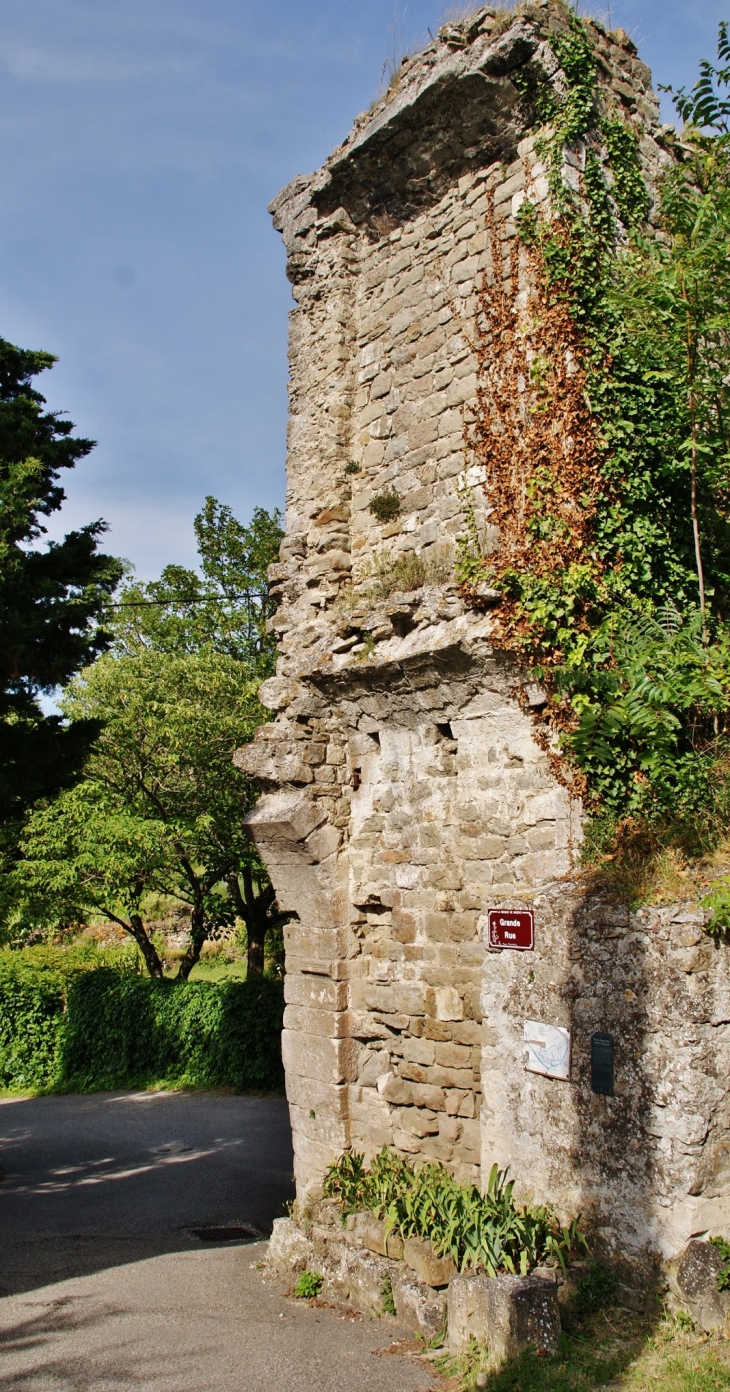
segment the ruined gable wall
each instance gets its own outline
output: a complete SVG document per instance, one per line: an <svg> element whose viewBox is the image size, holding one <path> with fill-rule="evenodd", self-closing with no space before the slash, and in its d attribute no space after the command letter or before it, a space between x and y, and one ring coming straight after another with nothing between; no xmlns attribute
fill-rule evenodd
<svg viewBox="0 0 730 1392"><path fill-rule="evenodd" d="M646 1075L634 1063L644 1050L644 1018L618 986L602 946L613 930L610 908L587 908L572 869L582 812L555 777L528 707L541 699L513 659L492 649L490 613L469 609L453 581L377 599L370 573L374 557L416 556L448 563L464 526L462 487L472 485L481 537L489 539L489 503L465 454L464 429L478 391L474 322L480 278L509 280L510 258L520 258L517 294L528 303L527 262L517 242L514 216L524 193L546 210L548 182L528 130L532 117L514 72L560 80L546 34L565 20L558 6L524 6L506 30L488 10L405 66L403 78L316 175L295 180L273 205L276 224L283 231L297 307L292 314L286 534L273 580L282 602L273 623L281 643L279 668L261 694L277 716L237 758L266 791L249 820L283 907L295 915L288 927L284 1049L299 1199L317 1194L326 1165L348 1146L370 1153L385 1143L413 1156L442 1160L462 1178L478 1179L495 1159L511 1164L527 1196L554 1199L566 1216L583 1207L616 1247L628 1215L636 1214L632 1251L654 1243L650 1195L661 1188L668 1211L689 1185L717 1184L718 1166L701 1146L690 1169L676 1158L685 1141L649 1140L646 1111L669 1048L672 992L662 986L653 1017L662 1042ZM667 160L647 72L630 48L593 29L605 91L637 125L649 187ZM522 1072L522 1023L526 1013L574 1028L577 1067L570 1085ZM487 908L506 903L536 905L539 939L534 956L484 953L481 926ZM623 1102L593 1098L585 1070L591 1029L611 1027L621 1036ZM369 510L371 498L394 487L402 500L398 517L383 524ZM719 1099L708 1082L694 1128L717 1129ZM579 182L584 149L566 153L566 178ZM627 1165L626 1127L636 1130L635 1160ZM715 1065L710 1043L699 1051L707 1078ZM581 913L591 918L595 941L578 930Z"/></svg>

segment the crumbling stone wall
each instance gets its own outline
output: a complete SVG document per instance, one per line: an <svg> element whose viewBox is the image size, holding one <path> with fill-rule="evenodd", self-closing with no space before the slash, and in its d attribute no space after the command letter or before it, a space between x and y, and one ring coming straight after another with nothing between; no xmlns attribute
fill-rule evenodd
<svg viewBox="0 0 730 1392"><path fill-rule="evenodd" d="M549 737L536 721L544 696L513 658L495 649L489 595L474 609L453 580L454 545L465 530L465 489L475 503L474 522L484 549L499 545L499 531L464 439L480 384L474 330L478 290L499 280L529 309L529 266L516 235L515 216L524 197L549 213L548 175L535 149L534 93L545 81L565 90L549 36L568 24L561 4L546 0L502 17L487 8L444 30L420 55L406 61L387 92L316 175L294 179L271 207L285 239L293 295L286 535L271 578L281 604L272 625L280 640L279 670L261 691L275 718L236 758L265 791L248 822L288 912L284 1051L300 1200L316 1194L327 1164L348 1146L370 1152L387 1143L410 1155L442 1160L461 1178L477 1180L494 1159L510 1164L525 1193L555 1201L566 1214L587 1208L609 1245L634 1254L675 1247L698 1221L705 1195L728 1192L720 1173L727 1043L726 952L712 953L684 977L672 928L654 937L587 900L574 867L583 814L556 775ZM627 37L591 22L603 106L633 124L650 193L671 155L671 135L660 126L649 74ZM574 1067L570 1084L523 1072L521 1029L527 1011L573 1029ZM482 928L488 907L534 905L538 938L534 954L485 953ZM617 1097L594 1098L585 1071L590 1031L611 1028L617 1039ZM416 589L388 593L387 572L410 557L422 565ZM564 178L580 191L585 146L564 151ZM379 521L369 503L394 489L401 500L397 517ZM691 1124L683 1113L696 1081ZM676 1103L662 1103L670 1077Z"/></svg>

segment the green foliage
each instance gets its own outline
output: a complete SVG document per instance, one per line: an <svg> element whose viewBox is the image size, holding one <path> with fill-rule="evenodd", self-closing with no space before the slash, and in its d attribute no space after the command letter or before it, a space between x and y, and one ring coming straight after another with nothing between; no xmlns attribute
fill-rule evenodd
<svg viewBox="0 0 730 1392"><path fill-rule="evenodd" d="M34 947L15 952L0 951L0 1087L19 1089L45 1088L53 1084L60 1071L66 993L71 982L80 974L107 965L122 973L134 973L138 968L138 957L114 949L100 950L90 943L82 943L75 947L61 950L48 947Z"/></svg>
<svg viewBox="0 0 730 1392"><path fill-rule="evenodd" d="M387 1271L381 1283L382 1309L385 1314L396 1315L396 1309L391 1278Z"/></svg>
<svg viewBox="0 0 730 1392"><path fill-rule="evenodd" d="M722 135L730 134L730 101L720 89L730 87L730 41L728 37L728 21L721 21L719 25L718 56L721 60L727 60L725 67L717 68L707 60L700 60L700 76L689 95L684 87L675 91L670 87L660 85L660 90L668 92L673 96L676 109L686 125L702 130L709 130Z"/></svg>
<svg viewBox="0 0 730 1392"><path fill-rule="evenodd" d="M724 882L717 886L706 896L701 901L701 907L711 910L711 918L705 926L705 932L719 943L723 942L730 943L730 884Z"/></svg>
<svg viewBox="0 0 730 1392"><path fill-rule="evenodd" d="M615 1303L618 1291L618 1278L614 1270L604 1264L593 1262L577 1282L575 1298L578 1309L587 1314L592 1314L609 1307Z"/></svg>
<svg viewBox="0 0 730 1392"><path fill-rule="evenodd" d="M581 20L572 16L569 35L552 43L566 78L569 93L546 118L552 122L541 137L541 152L548 163L555 220L542 222L535 208L524 203L518 217L518 233L541 263L551 301L564 300L582 337L582 358L600 462L601 485L595 506L593 544L582 559L547 578L526 571L501 577L524 622L520 641L557 694L550 713L563 733L563 748L584 775L589 801L604 830L627 817L670 821L681 838L694 827L693 850L717 840L730 821L726 737L728 639L724 625L730 593L730 455L726 427L730 402L726 366L730 336L730 150L724 89L730 82L730 69L705 64L691 98L677 94L681 113L696 124L686 134L691 150L664 178L660 189L661 239L644 231L648 205L634 128L614 112L600 119L592 96L596 70ZM562 181L564 144L590 134L601 138L610 178L589 141L580 197ZM720 26L720 58L730 57L726 26ZM617 248L617 215L631 241ZM534 526L549 523L536 505Z"/></svg>
<svg viewBox="0 0 730 1392"><path fill-rule="evenodd" d="M269 1089L279 1087L283 1080L280 1044L283 1009L282 984L267 979L226 983L154 981L140 975L134 960L119 964L119 953L81 955L67 949L53 954L46 950L0 951L0 1086L8 1088L77 1091L164 1085ZM107 957L113 965L98 966Z"/></svg>
<svg viewBox="0 0 730 1392"><path fill-rule="evenodd" d="M459 1270L482 1266L492 1276L501 1270L524 1273L542 1261L551 1260L563 1266L571 1251L584 1242L576 1220L567 1228L560 1227L550 1206L519 1206L512 1200L514 1181L507 1181L506 1172L493 1165L485 1195L474 1186L458 1184L441 1164L425 1164L416 1171L394 1151L384 1147L366 1168L362 1154L347 1153L329 1167L324 1184L324 1194L340 1198L344 1213L368 1209L385 1220L388 1230L397 1229L404 1238L414 1236L429 1237L439 1255L451 1254Z"/></svg>
<svg viewBox="0 0 730 1392"><path fill-rule="evenodd" d="M712 806L718 790L717 770L720 757L727 758L715 735L717 721L724 721L730 707L730 636L719 626L715 643L703 643L703 617L698 609L684 619L673 606L664 606L653 615L611 616L594 632L577 665L564 667L556 672L558 687L569 692L578 727L564 742L588 777L591 799L617 815L637 815L697 822L708 809L724 818L729 808Z"/></svg>
<svg viewBox="0 0 730 1392"><path fill-rule="evenodd" d="M486 554L482 545L476 520L474 495L472 489L465 483L458 490L465 527L465 534L458 539L455 572L457 581L469 587L473 587L490 579Z"/></svg>
<svg viewBox="0 0 730 1392"><path fill-rule="evenodd" d="M730 1242L721 1236L716 1236L709 1239L712 1245L716 1247L723 1261L723 1265L717 1277L717 1288L719 1292L730 1291Z"/></svg>
<svg viewBox="0 0 730 1392"><path fill-rule="evenodd" d="M323 1276L318 1273L307 1271L303 1271L299 1277L294 1289L294 1294L295 1298L306 1299L316 1298L319 1294L322 1288L323 1282Z"/></svg>
<svg viewBox="0 0 730 1392"><path fill-rule="evenodd" d="M202 574L176 565L167 565L159 579L146 584L130 583L122 591L119 604L108 620L114 628L116 653L135 655L150 649L176 656L204 651L218 652L236 659L261 679L273 673L277 651L274 638L266 632L266 624L277 606L269 594L268 566L277 560L283 532L280 513L255 507L250 525L244 526L233 515L231 509L209 496L194 522Z"/></svg>
<svg viewBox="0 0 730 1392"><path fill-rule="evenodd" d="M108 645L108 637L98 621L123 571L120 562L97 551L106 524L98 521L68 534L64 540L41 550L34 545L45 532L44 519L60 509L65 497L58 477L93 449L93 441L73 436L73 424L57 412L44 411L45 399L32 385L32 379L57 361L50 353L21 350L0 338L0 726L0 852L12 853L19 819L37 797L51 795L76 777L96 727L87 725L68 730L58 716L44 716L37 700L39 693L52 691Z"/></svg>
<svg viewBox="0 0 730 1392"><path fill-rule="evenodd" d="M551 38L551 46L567 81L567 94L557 106L552 117L553 131L551 142L551 181L559 198L563 198L564 188L560 171L563 147L579 139L591 126L595 113L596 59L584 26L574 13L568 12L568 33Z"/></svg>
<svg viewBox="0 0 730 1392"><path fill-rule="evenodd" d="M23 855L14 876L16 910L10 933L82 922L91 911L119 924L136 939L152 974L161 975L161 965L142 921L144 899L154 893L192 906L191 946L181 961L181 976L189 974L209 933L234 923L237 909L227 881L256 859L242 821L254 798L253 790L232 764L233 749L250 737L266 715L256 697L258 682L236 658L208 650L180 656L148 650L119 658L107 653L66 691L64 709L70 717L105 722L88 762L84 782L33 812L22 840Z"/></svg>
<svg viewBox="0 0 730 1392"><path fill-rule="evenodd" d="M634 129L619 118L608 118L602 122L601 130L605 143L613 180L611 194L616 204L622 222L627 229L632 230L640 226L646 218L649 204L648 193L638 160L638 138Z"/></svg>
<svg viewBox="0 0 730 1392"><path fill-rule="evenodd" d="M400 512L401 501L398 493L391 488L373 496L369 503L369 510L382 524L394 519Z"/></svg>
<svg viewBox="0 0 730 1392"><path fill-rule="evenodd" d="M376 599L384 599L396 591L406 593L419 589L428 584L436 585L445 583L450 577L451 569L447 562L441 559L429 560L412 552L394 557L390 552L384 551L374 556L366 570L364 578L370 582L369 592Z"/></svg>
<svg viewBox="0 0 730 1392"><path fill-rule="evenodd" d="M349 475L357 474L361 472L361 466L354 460L349 460L345 467L345 473Z"/></svg>

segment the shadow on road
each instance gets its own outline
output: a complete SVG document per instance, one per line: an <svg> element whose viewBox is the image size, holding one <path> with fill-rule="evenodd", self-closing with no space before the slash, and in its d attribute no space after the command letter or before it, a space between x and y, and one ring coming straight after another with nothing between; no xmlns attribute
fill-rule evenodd
<svg viewBox="0 0 730 1392"><path fill-rule="evenodd" d="M109 1093L78 1097L55 1097L0 1101L0 1161L7 1177L0 1188L0 1227L3 1249L0 1270L0 1296L27 1291L50 1283L165 1253L200 1247L192 1228L245 1225L264 1235L293 1193L291 1137L286 1102L281 1098L189 1093Z"/></svg>

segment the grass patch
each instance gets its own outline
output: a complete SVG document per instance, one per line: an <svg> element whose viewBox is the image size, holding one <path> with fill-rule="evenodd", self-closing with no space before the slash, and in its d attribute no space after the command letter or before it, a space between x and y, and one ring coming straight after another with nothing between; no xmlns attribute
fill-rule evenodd
<svg viewBox="0 0 730 1392"><path fill-rule="evenodd" d="M485 1385L489 1392L626 1392L726 1392L730 1387L730 1341L720 1336L709 1337L688 1326L688 1320L669 1317L652 1319L615 1307L595 1313L582 1313L574 1306L562 1312L563 1330L558 1354L541 1358L531 1351L496 1372L486 1373L486 1383L476 1379L485 1367L485 1354L474 1342L469 1352L454 1360L446 1356L435 1365L446 1382L442 1392L467 1392Z"/></svg>
<svg viewBox="0 0 730 1392"><path fill-rule="evenodd" d="M723 877L730 874L730 842L725 838L716 846L705 853L696 853L675 844L663 844L660 834L628 818L615 832L613 839L602 846L592 839L590 823L584 850L584 861L587 871L595 875L597 888L603 889L613 898L627 903L632 910L642 906L702 900L706 895L723 884Z"/></svg>
<svg viewBox="0 0 730 1392"><path fill-rule="evenodd" d="M188 980L193 981L206 981L217 982L233 980L238 981L245 980L247 975L247 964L244 958L236 960L227 960L223 958L215 958L207 959L203 958L193 967Z"/></svg>

